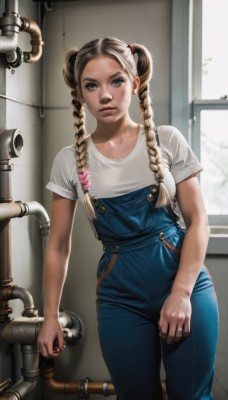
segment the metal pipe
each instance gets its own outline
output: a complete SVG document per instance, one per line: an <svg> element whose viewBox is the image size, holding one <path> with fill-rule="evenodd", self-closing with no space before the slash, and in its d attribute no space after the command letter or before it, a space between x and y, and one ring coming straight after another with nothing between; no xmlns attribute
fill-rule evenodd
<svg viewBox="0 0 228 400"><path fill-rule="evenodd" d="M40 58L42 54L42 47L44 43L42 39L42 35L41 30L37 24L34 20L25 18L26 17L21 17L21 22L20 31L24 31L29 33L31 37L31 41L32 49L30 52L24 52L24 61L28 63L33 63L37 62Z"/></svg>
<svg viewBox="0 0 228 400"><path fill-rule="evenodd" d="M12 291L12 299L19 299L23 302L24 306L24 309L22 313L22 316L29 317L33 317L38 316L38 312L35 308L32 295L31 295L29 291L21 287L15 286L13 286Z"/></svg>
<svg viewBox="0 0 228 400"><path fill-rule="evenodd" d="M26 346L21 346L22 358L22 363L23 367L21 371L22 371L23 380L16 383L8 389L1 395L0 394L0 399L5 399L18 400L22 399L28 395L32 391L36 385L39 375L39 353L38 349L36 345L32 346L28 345Z"/></svg>
<svg viewBox="0 0 228 400"><path fill-rule="evenodd" d="M0 52L7 53L11 54L12 58L12 52L16 50L18 42L18 37L19 29L21 25L21 20L18 13L18 0L5 0L5 12L0 20L0 28L2 32L2 36L0 36Z"/></svg>
<svg viewBox="0 0 228 400"><path fill-rule="evenodd" d="M32 202L23 203L26 209L26 211L25 215L34 215L38 218L42 235L47 235L49 234L50 226L50 220L47 212L45 209L39 202L35 201L30 201Z"/></svg>
<svg viewBox="0 0 228 400"><path fill-rule="evenodd" d="M18 34L14 33L8 33L7 36L0 36L0 51L1 53L5 53L15 51L16 47L17 49L18 39ZM1 24L1 20L0 23ZM1 25L0 26L1 28Z"/></svg>
<svg viewBox="0 0 228 400"><path fill-rule="evenodd" d="M26 211L26 209L24 205L24 203L17 201L19 202L5 203L0 203L0 221L8 220L12 218L19 217L19 218L25 215Z"/></svg>
<svg viewBox="0 0 228 400"><path fill-rule="evenodd" d="M12 203L11 188L11 172L13 168L13 164L10 162L11 158L20 156L23 148L23 140L21 133L18 129L13 129L9 130L4 130L0 131L0 203ZM11 228L10 219L8 219L0 222L0 288L4 288L10 285L12 281L11 249ZM8 316L12 311L8 304L8 301L2 301L0 305L0 321L8 321L9 317Z"/></svg>
<svg viewBox="0 0 228 400"><path fill-rule="evenodd" d="M3 400L20 400L27 396L28 394L32 392L32 391L36 385L37 381L21 381L23 382L19 382L14 385L9 389L1 395L0 394L0 399Z"/></svg>
<svg viewBox="0 0 228 400"><path fill-rule="evenodd" d="M39 202L35 201L27 202L17 201L12 203L0 203L0 221L8 220L12 218L19 217L19 218L27 215L35 215L38 219L42 235L48 235L50 228L50 220L47 212L43 206Z"/></svg>
<svg viewBox="0 0 228 400"><path fill-rule="evenodd" d="M5 324L0 327L0 341L9 344L13 344L18 343L26 345L36 345L40 329L43 322L43 317L19 317L12 320ZM81 338L83 331L83 327L82 322L79 317L75 314L73 319L72 316L72 312L70 316L67 311L60 314L59 320L63 331L64 337L67 345L73 345Z"/></svg>
<svg viewBox="0 0 228 400"><path fill-rule="evenodd" d="M20 156L22 152L23 148L23 139L21 133L19 129L12 129L8 130L1 130L0 133L0 203L7 203L12 202L11 191L11 172L13 169L13 164L10 162L11 158Z"/></svg>
<svg viewBox="0 0 228 400"><path fill-rule="evenodd" d="M19 11L18 6L18 0L6 0L5 3L5 10L6 14L8 14L13 13L17 15Z"/></svg>
<svg viewBox="0 0 228 400"><path fill-rule="evenodd" d="M9 378L4 381L0 383L0 394L2 393L11 386L12 386L12 380Z"/></svg>
<svg viewBox="0 0 228 400"><path fill-rule="evenodd" d="M46 388L55 393L62 394L79 394L84 397L92 394L101 394L105 396L114 395L116 394L113 384L109 381L105 382L96 381L92 381L88 379L76 381L66 382L68 381L57 381L54 377L54 368L49 366L43 368L41 372L42 374L42 379L44 384Z"/></svg>
<svg viewBox="0 0 228 400"><path fill-rule="evenodd" d="M44 318L38 317L29 318L21 317L0 326L0 340L10 344L21 343L22 359L22 375L24 380L18 382L4 392L0 397L0 399L7 400L20 400L27 396L34 388L37 382L39 375L39 353L37 345L37 338ZM65 340L68 345L73 345L76 341L80 339L83 329L81 320L77 316L76 314L62 312L59 319L61 326L62 326Z"/></svg>
<svg viewBox="0 0 228 400"><path fill-rule="evenodd" d="M34 317L38 315L38 311L34 309L34 304L32 296L29 292L29 291L23 288L15 286L9 286L4 288L0 288L0 301L4 300L21 299L24 305L24 309L22 315L23 316L30 317Z"/></svg>

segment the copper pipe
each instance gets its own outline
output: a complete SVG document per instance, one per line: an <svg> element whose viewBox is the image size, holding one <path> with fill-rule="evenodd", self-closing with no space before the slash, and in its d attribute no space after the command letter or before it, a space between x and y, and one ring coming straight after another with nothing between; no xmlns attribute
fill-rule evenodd
<svg viewBox="0 0 228 400"><path fill-rule="evenodd" d="M37 62L40 58L42 54L42 47L44 43L42 39L42 35L41 30L37 24L34 20L25 18L26 17L21 17L21 22L20 31L24 31L29 33L31 37L31 42L32 50L29 52L24 52L24 61L28 63L33 63Z"/></svg>
<svg viewBox="0 0 228 400"><path fill-rule="evenodd" d="M47 389L55 393L70 394L78 393L80 390L80 383L76 381L74 382L61 382L54 379L54 375L53 368L46 368L42 370L42 379L44 384Z"/></svg>
<svg viewBox="0 0 228 400"><path fill-rule="evenodd" d="M53 367L47 367L42 370L42 379L47 389L55 393L68 394L82 394L86 395L93 394L103 394L104 396L115 395L116 393L112 382L104 382L84 380L67 382L61 382L54 379L54 374Z"/></svg>

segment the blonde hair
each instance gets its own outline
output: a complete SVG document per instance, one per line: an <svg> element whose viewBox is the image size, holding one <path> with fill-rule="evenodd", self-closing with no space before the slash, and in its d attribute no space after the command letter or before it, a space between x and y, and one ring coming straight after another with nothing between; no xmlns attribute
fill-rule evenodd
<svg viewBox="0 0 228 400"><path fill-rule="evenodd" d="M81 88L80 84L82 72L89 61L100 55L108 55L114 58L127 73L131 78L138 76L140 80L140 84L138 92L139 103L143 116L149 160L149 166L154 174L156 183L160 186L159 195L157 200L156 207L162 207L168 204L170 200L168 192L163 182L164 176L164 170L160 150L156 140L154 119L149 88L149 83L152 76L152 72L153 64L151 55L145 46L135 43L128 45L124 42L114 37L107 37L94 40L89 42L80 49L74 48L69 51L65 57L63 71L63 76L67 85L71 90L76 144L76 164L82 189L84 193L84 206L87 213L90 218L95 218L95 211L89 195L89 187L90 183L89 178L87 147L87 135L85 125L85 115L84 108L78 100L78 96L81 92ZM135 61L135 53L138 57Z"/></svg>

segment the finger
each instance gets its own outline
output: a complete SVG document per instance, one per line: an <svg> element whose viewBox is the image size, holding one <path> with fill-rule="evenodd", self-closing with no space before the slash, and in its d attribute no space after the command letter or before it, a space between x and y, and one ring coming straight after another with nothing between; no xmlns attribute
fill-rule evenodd
<svg viewBox="0 0 228 400"><path fill-rule="evenodd" d="M183 337L187 337L190 333L190 320L189 320L185 322L183 329Z"/></svg>
<svg viewBox="0 0 228 400"><path fill-rule="evenodd" d="M60 351L59 350L58 344L56 340L56 338L53 342L53 340L48 341L45 345L46 349L46 353L48 358L53 358L57 356L58 356Z"/></svg>
<svg viewBox="0 0 228 400"><path fill-rule="evenodd" d="M40 352L44 358L48 358L48 354L47 351L46 346L43 345L39 347L39 350Z"/></svg>
<svg viewBox="0 0 228 400"><path fill-rule="evenodd" d="M175 342L179 342L183 336L183 330L182 326L178 326L176 332L175 337L174 341L175 339Z"/></svg>
<svg viewBox="0 0 228 400"><path fill-rule="evenodd" d="M166 340L168 331L168 324L166 320L160 320L159 323L159 336L164 340Z"/></svg>
<svg viewBox="0 0 228 400"><path fill-rule="evenodd" d="M176 326L175 324L171 324L169 328L169 330L167 338L167 343L170 344L174 342L174 340L176 332Z"/></svg>
<svg viewBox="0 0 228 400"><path fill-rule="evenodd" d="M63 351L66 347L66 343L64 339L64 337L61 331L61 334L58 334L58 339L57 337L58 343L58 344L60 351Z"/></svg>

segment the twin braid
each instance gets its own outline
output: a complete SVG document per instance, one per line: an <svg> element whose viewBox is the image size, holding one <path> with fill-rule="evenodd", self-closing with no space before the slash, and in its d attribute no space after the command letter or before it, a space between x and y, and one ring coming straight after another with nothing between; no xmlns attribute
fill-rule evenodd
<svg viewBox="0 0 228 400"><path fill-rule="evenodd" d="M143 114L144 120L144 124L146 135L146 140L149 159L149 166L155 176L155 180L160 187L158 201L157 199L156 207L162 207L168 204L170 200L168 192L163 182L164 176L164 171L161 154L156 140L152 106L151 105L151 100L148 85L143 88L143 90L139 90L139 94L138 94L140 102L140 107Z"/></svg>
<svg viewBox="0 0 228 400"><path fill-rule="evenodd" d="M76 162L77 170L82 189L84 193L84 199L83 199L85 210L88 215L91 219L95 217L94 207L93 206L89 194L90 184L90 180L88 168L87 151L87 136L85 126L85 113L84 108L77 100L77 91L71 91L72 98L74 125L75 130Z"/></svg>

